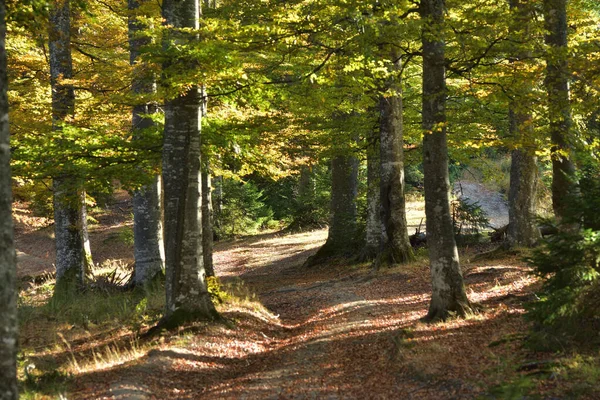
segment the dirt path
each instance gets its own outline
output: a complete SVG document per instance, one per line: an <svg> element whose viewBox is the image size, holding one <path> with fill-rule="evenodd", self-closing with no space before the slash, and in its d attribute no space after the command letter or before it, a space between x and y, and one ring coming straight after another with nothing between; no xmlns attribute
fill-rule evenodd
<svg viewBox="0 0 600 400"><path fill-rule="evenodd" d="M319 231L290 236L267 235L217 246L216 259L217 272L228 285L241 287L249 293L256 293L263 306L252 300L229 305L221 311L235 325L235 329L206 324L181 333L181 339L171 338L138 361L111 369L78 376L72 398L171 399L466 399L479 397L489 385L494 383L494 372L522 350L511 342L491 349L488 344L524 328L521 303L531 289L532 281L517 260L466 266L465 273L471 299L489 307L484 315L466 320L426 326L418 321L426 313L429 297L429 271L425 261L409 267L386 270L374 276L367 268L333 265L304 270L300 265L325 241L326 231Z"/></svg>
<svg viewBox="0 0 600 400"><path fill-rule="evenodd" d="M504 226L508 224L508 207L507 202L501 193L495 192L488 189L480 183L467 181L459 181L454 184L454 193L459 198L464 198L473 203L477 203L486 214L492 227L497 228Z"/></svg>

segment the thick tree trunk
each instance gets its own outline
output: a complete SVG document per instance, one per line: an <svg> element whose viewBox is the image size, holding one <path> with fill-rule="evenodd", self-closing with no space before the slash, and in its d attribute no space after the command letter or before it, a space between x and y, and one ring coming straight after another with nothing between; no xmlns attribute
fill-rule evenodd
<svg viewBox="0 0 600 400"><path fill-rule="evenodd" d="M424 131L423 150L426 222L426 230L432 280L432 297L426 321L443 320L452 315L463 316L471 312L471 306L466 296L453 229L449 200L450 185L449 180L445 106L446 100L445 61L445 45L442 35L444 0L422 0L420 10L423 21L423 95L422 126Z"/></svg>
<svg viewBox="0 0 600 400"><path fill-rule="evenodd" d="M305 263L305 266L309 267L317 264L331 257L344 256L349 256L356 251L357 240L356 236L357 232L357 209L356 202L358 178L358 158L348 155L338 155L332 161L332 179L331 212L330 223L327 241L318 251L318 252Z"/></svg>
<svg viewBox="0 0 600 400"><path fill-rule="evenodd" d="M358 159L353 156L337 156L332 161L332 188L331 211L331 223L329 230L327 242L331 247L337 251L344 252L352 248L354 243L357 225L357 209L356 202L358 178Z"/></svg>
<svg viewBox="0 0 600 400"><path fill-rule="evenodd" d="M133 201L134 227L134 254L135 262L134 281L135 286L143 286L148 284L161 274L164 267L164 250L162 226L161 182L159 176L154 176L153 182L142 187L134 192ZM131 13L128 26L129 32L130 64L135 65L140 55L141 48L149 43L149 39L138 36L145 27L139 22L137 13L143 2L138 0L128 0L128 7ZM139 131L153 128L156 124L147 116L156 112L156 107L151 104L140 104L133 107L132 114L132 125L134 141L140 137ZM144 70L143 66L138 65L132 83L133 92L140 95L153 93L155 89L155 83L152 74Z"/></svg>
<svg viewBox="0 0 600 400"><path fill-rule="evenodd" d="M161 181L160 176L156 176L152 184L146 185L135 192L133 198L134 226L134 256L135 260L134 283L137 286L143 286L148 284L161 274L164 268L165 256L164 251L163 234L161 218L162 214L161 193Z"/></svg>
<svg viewBox="0 0 600 400"><path fill-rule="evenodd" d="M209 165L205 165L202 175L202 235L203 255L204 265L207 277L215 277L213 255L213 219L211 175L210 174Z"/></svg>
<svg viewBox="0 0 600 400"><path fill-rule="evenodd" d="M404 172L403 131L403 114L400 80L400 76L390 79L389 88L392 93L380 96L380 149L381 167L380 198L381 202L382 222L385 229L385 239L382 244L377 264L401 264L415 259L407 231ZM393 69L398 72L400 69L396 62Z"/></svg>
<svg viewBox="0 0 600 400"><path fill-rule="evenodd" d="M509 210L509 223L507 233L507 242L509 246L518 246L533 247L539 241L540 236L535 219L538 172L537 165L537 159L532 141L534 131L532 115L531 86L519 80L521 84L516 88L509 105L509 122L510 136L515 140L515 148L511 154L510 184L508 196ZM529 35L529 25L531 18L530 10L522 0L508 0L515 16L511 25L511 32L517 39L516 43ZM520 48L516 47L513 63L519 63L531 57L531 53L527 51L523 52Z"/></svg>
<svg viewBox="0 0 600 400"><path fill-rule="evenodd" d="M6 31L5 14L5 0L0 0L0 400L16 400L18 396L16 361L17 351L17 314L16 267L16 258L13 235L12 204L10 165L10 156L7 87L7 60L5 44Z"/></svg>
<svg viewBox="0 0 600 400"><path fill-rule="evenodd" d="M163 175L165 202L165 244L166 266L166 314L163 321L168 325L177 325L187 320L196 319L213 319L218 317L206 286L202 249L201 192L201 145L200 130L201 112L200 107L201 97L199 87L193 87L185 93L167 102L165 106L165 121L163 159ZM178 28L198 28L199 9L198 0L164 0L163 5L163 16L166 24ZM183 42L196 40L195 35L171 31L168 35L166 46L172 45L174 41Z"/></svg>
<svg viewBox="0 0 600 400"><path fill-rule="evenodd" d="M578 196L578 185L575 174L575 166L572 160L572 122L570 100L568 56L568 34L566 4L568 0L543 0L544 9L545 25L547 32L546 43L549 47L546 60L547 68L545 82L548 94L548 108L550 120L550 135L552 143L551 153L553 170L552 193L553 209L558 220L562 221L568 216L570 204L573 204L573 198Z"/></svg>
<svg viewBox="0 0 600 400"><path fill-rule="evenodd" d="M381 206L380 195L381 191L380 184L381 168L380 157L379 132L373 129L367 148L367 208L366 227L365 244L362 252L359 258L362 261L370 261L376 259L380 249L381 244L385 234L385 229L382 223L381 214Z"/></svg>
<svg viewBox="0 0 600 400"><path fill-rule="evenodd" d="M81 216L82 208L86 206L81 201L80 193L75 179L59 172L53 181L56 254L56 291L70 290L83 285L85 281L87 260L84 250L83 226ZM52 95L52 110L53 132L61 132L68 117L74 113L75 96L73 86L62 81L73 77L70 43L70 6L69 1L55 0L52 4L50 14L49 46Z"/></svg>

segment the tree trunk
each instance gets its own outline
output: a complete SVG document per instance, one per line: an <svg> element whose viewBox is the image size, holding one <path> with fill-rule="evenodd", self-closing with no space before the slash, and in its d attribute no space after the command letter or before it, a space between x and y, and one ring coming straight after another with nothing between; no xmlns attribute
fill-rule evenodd
<svg viewBox="0 0 600 400"><path fill-rule="evenodd" d="M164 267L164 250L162 226L161 182L159 176L155 176L150 184L144 186L134 192L133 201L134 227L134 254L135 262L134 281L135 286L143 286L148 284L161 274ZM142 47L150 43L150 39L138 36L145 26L138 21L138 15L136 15L143 1L135 0L128 0L128 7L131 12L128 25L129 33L130 63L136 66ZM155 127L155 123L147 116L156 112L156 108L153 104L147 103L133 106L132 117L133 140L137 140L142 135L141 131ZM138 64L132 82L132 93L139 95L150 94L155 91L154 76Z"/></svg>
<svg viewBox="0 0 600 400"><path fill-rule="evenodd" d="M385 229L382 223L381 214L381 206L380 195L381 191L380 184L381 167L380 158L379 132L373 129L367 148L367 207L366 228L365 245L359 259L362 261L370 261L376 259L379 253L382 241L384 239Z"/></svg>
<svg viewBox="0 0 600 400"><path fill-rule="evenodd" d="M148 284L161 274L164 268L165 260L162 225L161 218L162 214L161 193L161 181L160 176L156 176L153 183L145 186L135 191L133 198L134 228L134 256L135 260L134 283L137 286L143 286Z"/></svg>
<svg viewBox="0 0 600 400"><path fill-rule="evenodd" d="M13 236L12 203L10 165L10 156L7 87L7 61L5 43L6 32L5 11L5 0L0 0L0 400L16 400L18 396L17 373L16 365L18 329L17 320L16 259Z"/></svg>
<svg viewBox="0 0 600 400"><path fill-rule="evenodd" d="M381 204L382 222L385 229L385 239L382 244L377 264L401 264L415 259L407 231L404 173L403 132L403 114L400 80L399 76L391 78L388 84L391 93L380 96L380 147L381 169L380 194ZM399 72L399 61L393 64L393 71Z"/></svg>
<svg viewBox="0 0 600 400"><path fill-rule="evenodd" d="M293 232L297 232L305 230L317 228L319 225L318 214L315 214L315 181L311 166L305 165L300 167L300 172L297 185L294 194L294 220L287 226L286 231Z"/></svg>
<svg viewBox="0 0 600 400"><path fill-rule="evenodd" d="M212 196L212 202L213 230L213 239L218 241L219 237L217 233L221 227L222 214L223 204L223 176L215 176L212 180L211 184L213 185Z"/></svg>
<svg viewBox="0 0 600 400"><path fill-rule="evenodd" d="M59 171L53 182L56 255L56 292L75 289L76 286L83 286L85 281L87 260L84 251L84 239L82 233L81 207L86 207L80 200L80 193L75 179ZM69 116L74 113L75 94L72 84L64 83L63 79L72 79L72 61L70 45L70 2L56 0L52 2L50 14L49 46L52 95L52 128L55 133L60 133Z"/></svg>
<svg viewBox="0 0 600 400"><path fill-rule="evenodd" d="M207 277L214 277L215 275L213 257L213 219L212 196L211 177L209 167L205 162L205 167L202 173L202 238L204 265Z"/></svg>
<svg viewBox="0 0 600 400"><path fill-rule="evenodd" d="M450 183L449 178L445 107L446 99L445 66L445 43L442 37L442 30L444 7L444 0L421 0L420 11L423 22L423 96L422 125L424 132L423 149L426 229L432 279L432 297L426 320L432 321L447 319L450 315L464 316L471 311L471 306L466 296L453 229L449 200Z"/></svg>
<svg viewBox="0 0 600 400"><path fill-rule="evenodd" d="M192 87L186 93L166 102L163 159L163 174L165 202L165 244L166 266L166 314L163 320L167 325L175 326L192 319L213 319L218 317L206 286L202 249L201 192L201 145L200 130L201 112L200 108L201 96L199 87ZM198 0L164 0L163 5L163 17L166 24L178 28L198 28L199 9ZM173 45L175 41L179 43L197 40L195 35L184 32L170 31L165 46ZM189 68L198 68L195 64Z"/></svg>
<svg viewBox="0 0 600 400"><path fill-rule="evenodd" d="M341 256L349 256L356 251L357 211L356 201L358 180L358 159L350 155L337 155L332 161L332 179L331 212L330 223L327 241L304 265L308 267L313 266L332 257Z"/></svg>
<svg viewBox="0 0 600 400"><path fill-rule="evenodd" d="M550 134L552 145L551 152L553 172L552 191L553 208L558 221L564 220L567 216L574 197L578 196L578 185L575 174L575 166L572 160L572 122L570 100L568 54L568 34L566 4L568 0L543 0L544 10L545 26L548 33L546 37L546 43L549 47L546 59L547 68L545 82L548 94L548 108L550 120Z"/></svg>
<svg viewBox="0 0 600 400"><path fill-rule="evenodd" d="M311 202L314 198L315 190L315 183L312 172L310 166L305 165L301 167L296 198L296 202L297 202L299 206L307 202Z"/></svg>
<svg viewBox="0 0 600 400"><path fill-rule="evenodd" d="M534 129L532 117L531 85L519 79L519 84L512 96L509 106L509 124L510 136L514 139L515 147L511 154L510 184L508 196L509 210L509 223L507 233L507 242L509 246L518 246L533 247L539 241L540 236L535 219L538 172L536 155L533 143ZM529 26L531 18L530 10L522 0L509 0L510 6L515 15L511 25L511 32L517 39L516 43L529 35ZM520 63L531 57L531 52L522 50L516 46L513 63Z"/></svg>

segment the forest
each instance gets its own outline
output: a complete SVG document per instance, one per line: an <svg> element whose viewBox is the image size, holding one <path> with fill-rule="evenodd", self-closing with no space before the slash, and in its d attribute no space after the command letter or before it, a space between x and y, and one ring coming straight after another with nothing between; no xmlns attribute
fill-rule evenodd
<svg viewBox="0 0 600 400"><path fill-rule="evenodd" d="M591 0L0 0L0 399L600 399L600 55L600 2Z"/></svg>

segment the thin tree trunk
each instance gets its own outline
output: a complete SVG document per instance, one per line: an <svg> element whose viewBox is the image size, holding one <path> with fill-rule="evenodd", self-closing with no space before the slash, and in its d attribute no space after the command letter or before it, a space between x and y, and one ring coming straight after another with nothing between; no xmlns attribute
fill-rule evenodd
<svg viewBox="0 0 600 400"><path fill-rule="evenodd" d="M201 206L202 218L202 240L204 265L207 277L215 277L213 253L214 241L214 231L213 227L214 221L212 199L212 180L210 168L210 162L205 158L202 163L201 182L202 180L202 202ZM206 88L203 84L201 88L201 116L204 117L208 114L208 98ZM210 1L205 1L204 4L205 10L211 7Z"/></svg>
<svg viewBox="0 0 600 400"><path fill-rule="evenodd" d="M313 200L315 192L315 183L312 172L310 166L305 165L301 167L300 172L297 191L296 202L300 205L306 202L309 202Z"/></svg>
<svg viewBox="0 0 600 400"><path fill-rule="evenodd" d="M85 282L86 270L86 260L84 250L84 239L82 233L81 207L86 207L80 200L80 195L77 184L74 178L59 172L53 181L56 254L56 292L73 289L77 286L83 286ZM52 113L53 131L57 134L61 132L68 117L74 113L75 94L72 84L64 83L63 79L72 79L72 61L70 45L70 1L55 0L52 4L50 15L49 47L52 94Z"/></svg>
<svg viewBox="0 0 600 400"><path fill-rule="evenodd" d="M509 109L509 124L510 136L515 140L515 148L511 153L510 184L508 196L509 210L509 223L507 231L507 240L508 246L518 246L533 247L541 238L535 219L538 173L537 160L534 147L531 143L534 136L534 130L532 114L531 85L519 79L519 84L510 100ZM519 41L529 36L529 26L531 18L530 10L522 0L509 0L510 7L515 16L511 25L511 32ZM513 64L518 64L531 57L531 52L522 50L516 45Z"/></svg>
<svg viewBox="0 0 600 400"><path fill-rule="evenodd" d="M327 241L304 265L308 267L313 266L329 258L339 256L349 256L356 251L357 217L357 209L356 202L358 179L358 159L351 155L338 155L332 161L332 177L331 214L330 223Z"/></svg>
<svg viewBox="0 0 600 400"><path fill-rule="evenodd" d="M300 172L297 185L294 194L294 219L285 230L292 232L296 232L310 229L314 229L319 221L315 217L314 201L315 199L315 182L311 166L305 165L300 167Z"/></svg>
<svg viewBox="0 0 600 400"><path fill-rule="evenodd" d="M428 313L425 319L431 321L447 319L450 315L464 316L471 311L471 306L466 296L453 229L449 200L450 183L449 179L445 108L446 98L445 65L445 43L442 36L444 0L421 0L420 11L423 22L423 95L422 126L424 131L423 150L426 222L427 239L432 279L432 296Z"/></svg>
<svg viewBox="0 0 600 400"><path fill-rule="evenodd" d="M575 174L575 166L572 160L572 123L570 99L568 55L568 34L566 4L568 0L543 0L544 10L545 26L548 33L546 37L546 43L549 47L546 60L547 66L545 82L548 94L548 108L550 120L550 135L552 143L551 153L553 170L552 193L553 209L558 220L562 221L568 216L570 204L573 204L573 198L578 196L578 185Z"/></svg>
<svg viewBox="0 0 600 400"><path fill-rule="evenodd" d="M165 201L165 244L166 266L166 313L164 322L169 325L178 325L186 320L197 319L213 319L218 317L206 286L202 249L201 192L201 143L200 130L201 112L200 108L201 96L199 87L193 87L185 93L167 102L165 106L165 122L163 156L163 174ZM198 0L164 0L163 5L163 17L166 24L178 28L198 28L199 9ZM188 33L170 31L165 45L169 46L176 40L180 42L197 40L196 36Z"/></svg>
<svg viewBox="0 0 600 400"><path fill-rule="evenodd" d="M202 175L202 235L203 253L204 265L207 277L215 277L213 255L213 218L211 176L209 169L209 165L205 165Z"/></svg>
<svg viewBox="0 0 600 400"><path fill-rule="evenodd" d="M137 287L147 285L163 272L165 260L162 226L161 180L159 176L155 176L150 184L144 186L134 192L133 201L134 227L134 256L135 260L134 283ZM146 27L139 22L137 13L144 1L134 0L128 0L128 7L131 13L128 26L129 32L130 64L135 66L140 56L141 48L150 43L150 39L139 36L141 31ZM152 103L134 105L132 112L132 118L133 140L140 139L141 131L154 128L156 124L148 116L156 112L156 108ZM138 63L132 83L133 94L144 95L152 94L155 90L154 76Z"/></svg>
<svg viewBox="0 0 600 400"><path fill-rule="evenodd" d="M212 205L213 213L212 211L213 219L213 239L218 241L219 239L218 233L221 227L223 202L223 176L215 176L212 180L213 189L212 192Z"/></svg>
<svg viewBox="0 0 600 400"><path fill-rule="evenodd" d="M84 260L84 271L89 271L93 266L93 261L91 249L91 245L88 226L88 218L86 198L86 192L84 189L80 189L79 192L79 225L81 229L81 235L83 248Z"/></svg>
<svg viewBox="0 0 600 400"><path fill-rule="evenodd" d="M17 319L16 258L14 243L10 165L10 155L7 87L8 83L7 74L7 58L5 44L6 31L5 12L5 0L0 0L0 400L16 400L18 396L17 373L16 367L18 330Z"/></svg>
<svg viewBox="0 0 600 400"><path fill-rule="evenodd" d="M382 244L377 264L401 264L415 259L410 242L407 228L406 213L404 169L403 134L403 113L400 76L390 78L388 86L391 92L380 96L380 137L381 179L380 184L381 218L385 231L385 240ZM395 61L392 70L396 72L400 71L399 61Z"/></svg>
<svg viewBox="0 0 600 400"><path fill-rule="evenodd" d="M369 139L367 150L367 209L366 226L365 245L359 259L362 261L368 261L375 260L379 252L385 233L385 229L382 223L381 214L381 204L380 197L381 189L380 185L381 167L380 159L379 130L373 130Z"/></svg>

